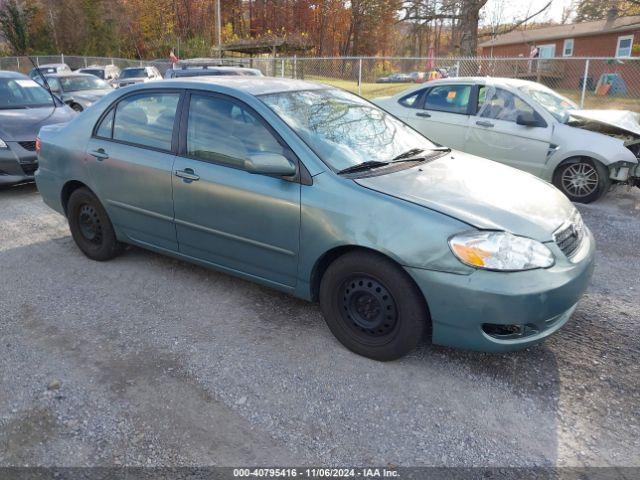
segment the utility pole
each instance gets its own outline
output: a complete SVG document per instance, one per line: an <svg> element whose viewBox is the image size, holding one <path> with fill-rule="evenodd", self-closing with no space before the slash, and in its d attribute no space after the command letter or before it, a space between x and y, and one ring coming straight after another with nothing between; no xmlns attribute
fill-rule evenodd
<svg viewBox="0 0 640 480"><path fill-rule="evenodd" d="M221 0L216 0L216 15L217 44L218 54L219 58L222 58L221 43Z"/></svg>

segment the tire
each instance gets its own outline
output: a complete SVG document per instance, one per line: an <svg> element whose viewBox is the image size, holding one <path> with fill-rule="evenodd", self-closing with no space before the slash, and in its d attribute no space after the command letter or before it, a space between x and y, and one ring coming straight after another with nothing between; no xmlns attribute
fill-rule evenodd
<svg viewBox="0 0 640 480"><path fill-rule="evenodd" d="M117 240L112 224L106 212L97 197L87 188L79 188L72 193L67 204L67 216L72 236L79 249L92 260L101 261L111 260L122 252L124 245Z"/></svg>
<svg viewBox="0 0 640 480"><path fill-rule="evenodd" d="M425 300L409 276L397 265L383 256L363 251L356 251L341 256L330 265L322 277L319 295L321 308L327 324L334 335L344 346L356 353L375 360L384 361L394 360L404 356L415 348L423 338L430 320Z"/></svg>
<svg viewBox="0 0 640 480"><path fill-rule="evenodd" d="M581 158L561 164L556 170L553 179L553 184L559 189L573 202L588 203L592 202L602 197L610 188L611 182L607 168L599 162L588 158Z"/></svg>

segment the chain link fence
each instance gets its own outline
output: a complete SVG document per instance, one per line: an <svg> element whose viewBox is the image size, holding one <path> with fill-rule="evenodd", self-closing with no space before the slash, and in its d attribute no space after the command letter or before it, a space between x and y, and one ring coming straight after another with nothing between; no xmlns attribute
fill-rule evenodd
<svg viewBox="0 0 640 480"><path fill-rule="evenodd" d="M223 58L220 62L229 65L242 65L258 69L268 76L302 79L330 84L358 93L367 98L391 95L437 77L484 76L515 78L543 83L571 99L584 108L615 108L640 111L640 57L623 59L607 58L552 58L546 59L482 57L472 58L412 58L378 57L308 58L289 57L285 58L258 57L254 58ZM67 63L73 70L89 66L113 64L121 68L154 64L163 74L172 64L166 60L146 61L116 58L56 55L30 57L38 65L53 63ZM12 70L27 73L34 67L28 57L0 57L0 70Z"/></svg>

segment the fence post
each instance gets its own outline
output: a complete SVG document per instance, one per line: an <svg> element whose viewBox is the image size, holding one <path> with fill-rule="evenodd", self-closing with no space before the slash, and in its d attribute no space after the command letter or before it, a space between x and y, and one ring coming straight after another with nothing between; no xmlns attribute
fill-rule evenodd
<svg viewBox="0 0 640 480"><path fill-rule="evenodd" d="M16 57L17 65L17 69L19 72L20 68L20 57L18 56Z"/></svg>
<svg viewBox="0 0 640 480"><path fill-rule="evenodd" d="M37 56L36 59L36 65L39 67L40 66L39 61L39 56Z"/></svg>
<svg viewBox="0 0 640 480"><path fill-rule="evenodd" d="M585 67L583 79L582 90L581 95L580 108L582 109L584 108L584 104L586 91L587 83L587 79L589 71L590 60L588 58L585 63Z"/></svg>
<svg viewBox="0 0 640 480"><path fill-rule="evenodd" d="M64 59L64 55L62 52L60 55L61 59L61 63L63 64L65 63Z"/></svg>
<svg viewBox="0 0 640 480"><path fill-rule="evenodd" d="M458 60L456 64L456 77L459 77L460 75L460 61Z"/></svg>
<svg viewBox="0 0 640 480"><path fill-rule="evenodd" d="M296 79L297 79L297 55L294 55L293 62L293 78Z"/></svg>
<svg viewBox="0 0 640 480"><path fill-rule="evenodd" d="M281 61L281 77L284 78L285 72L285 58L282 58Z"/></svg>
<svg viewBox="0 0 640 480"><path fill-rule="evenodd" d="M359 58L358 73L358 95L361 95L361 91L362 75L362 58Z"/></svg>

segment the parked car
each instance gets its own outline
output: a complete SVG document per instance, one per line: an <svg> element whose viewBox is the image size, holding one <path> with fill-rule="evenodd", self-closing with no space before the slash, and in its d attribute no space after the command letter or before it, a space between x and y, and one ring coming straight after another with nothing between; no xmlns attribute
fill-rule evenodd
<svg viewBox="0 0 640 480"><path fill-rule="evenodd" d="M395 73L385 77L381 77L376 80L376 83L409 83L414 82L414 77L413 79L411 75L402 73Z"/></svg>
<svg viewBox="0 0 640 480"><path fill-rule="evenodd" d="M507 166L440 147L374 105L344 90L295 80L222 76L172 80L135 86L105 98L67 125L41 129L40 167L36 175L38 188L48 206L67 216L74 240L87 257L101 261L114 258L126 242L246 278L308 300L318 300L330 329L343 344L355 352L381 361L397 358L412 350L429 330L434 343L490 351L507 351L540 342L566 324L589 281L593 269L594 239L575 208L562 193L546 182Z"/></svg>
<svg viewBox="0 0 640 480"><path fill-rule="evenodd" d="M91 74L77 73L63 73L59 74L46 75L47 82L53 93L59 96L68 105L77 112L82 112L100 98L105 95L113 91L113 87L106 82ZM37 83L45 83L40 79L36 78Z"/></svg>
<svg viewBox="0 0 640 480"><path fill-rule="evenodd" d="M107 82L112 85L114 85L120 74L120 69L115 65L114 64L102 66L95 65L80 69L76 72L81 73L90 74L95 76Z"/></svg>
<svg viewBox="0 0 640 480"><path fill-rule="evenodd" d="M219 66L210 66L204 65L202 66L184 66L176 68L171 68L166 71L164 77L165 79L200 76L216 75L223 75L230 76L234 75L239 76L263 76L262 72L257 69L241 67Z"/></svg>
<svg viewBox="0 0 640 480"><path fill-rule="evenodd" d="M161 80L162 76L156 67L152 66L147 66L145 67L129 67L122 70L118 79L115 83L116 88L157 80Z"/></svg>
<svg viewBox="0 0 640 480"><path fill-rule="evenodd" d="M25 75L16 72L0 71L0 185L10 185L33 180L33 173L37 169L36 146L36 136L41 126L67 122L74 116L74 112L62 102Z"/></svg>
<svg viewBox="0 0 640 480"><path fill-rule="evenodd" d="M61 73L71 73L72 71L68 65L64 63L59 63L57 64L44 64L34 68L29 72L29 77L33 79L39 78L43 75Z"/></svg>
<svg viewBox="0 0 640 480"><path fill-rule="evenodd" d="M492 159L526 171L554 184L571 200L586 203L599 199L614 183L627 183L640 185L640 113L611 110L579 110L575 103L541 84L522 80L484 77L445 79L434 81L390 97L373 100L376 104L400 118L432 140L468 153Z"/></svg>

